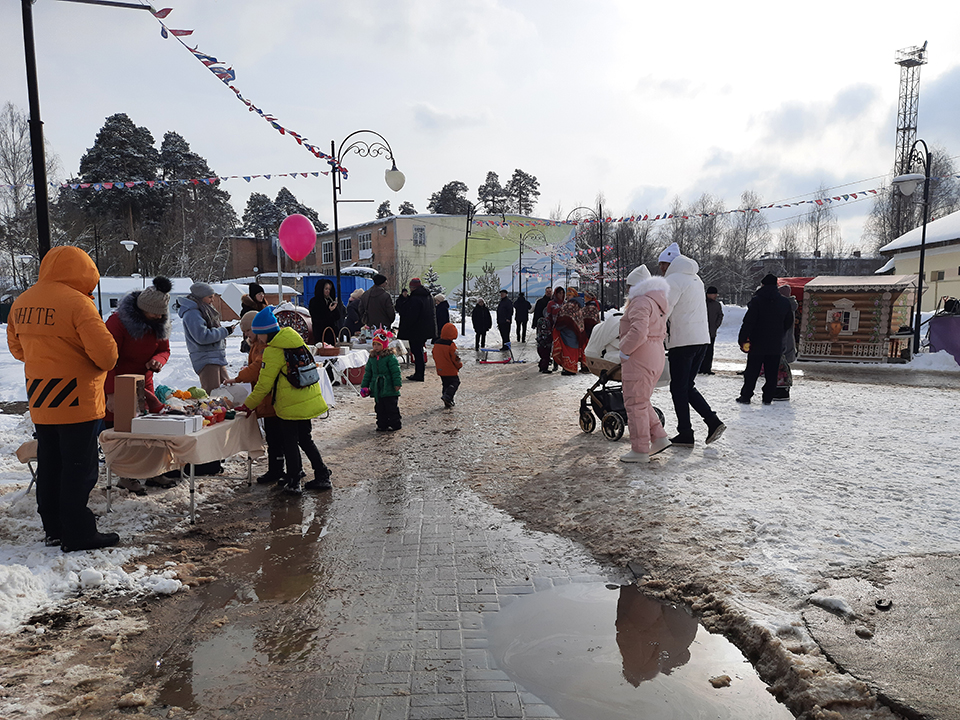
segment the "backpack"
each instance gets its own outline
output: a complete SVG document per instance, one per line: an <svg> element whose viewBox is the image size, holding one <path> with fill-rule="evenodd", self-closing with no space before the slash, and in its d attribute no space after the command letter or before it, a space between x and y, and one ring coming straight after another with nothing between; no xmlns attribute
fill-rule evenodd
<svg viewBox="0 0 960 720"><path fill-rule="evenodd" d="M283 373L292 387L299 389L308 387L319 382L319 370L312 355L305 345L290 349L284 349L284 355L288 372Z"/></svg>

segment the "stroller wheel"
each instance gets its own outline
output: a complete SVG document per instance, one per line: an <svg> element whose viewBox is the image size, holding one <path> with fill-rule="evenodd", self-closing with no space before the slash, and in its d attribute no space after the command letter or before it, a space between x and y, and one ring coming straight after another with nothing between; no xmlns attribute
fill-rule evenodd
<svg viewBox="0 0 960 720"><path fill-rule="evenodd" d="M603 418L601 424L603 434L609 441L616 441L620 439L624 432L624 421L622 416L617 412L609 412Z"/></svg>
<svg viewBox="0 0 960 720"><path fill-rule="evenodd" d="M665 427L665 418L663 412L659 408L653 407L654 411L659 419L661 425Z"/></svg>
<svg viewBox="0 0 960 720"><path fill-rule="evenodd" d="M592 433L596 427L596 421L594 415L588 410L580 413L579 424L582 431L586 433Z"/></svg>

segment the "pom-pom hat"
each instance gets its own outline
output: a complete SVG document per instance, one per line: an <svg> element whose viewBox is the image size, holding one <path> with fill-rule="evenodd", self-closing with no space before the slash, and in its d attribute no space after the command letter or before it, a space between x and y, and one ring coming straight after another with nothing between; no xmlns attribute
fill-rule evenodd
<svg viewBox="0 0 960 720"><path fill-rule="evenodd" d="M136 305L143 312L164 316L168 314L170 300L169 293L172 288L172 284L170 280L162 276L154 278L152 286L145 289L141 292L137 298Z"/></svg>
<svg viewBox="0 0 960 720"><path fill-rule="evenodd" d="M374 346L383 349L388 348L393 334L381 328L374 333L371 341Z"/></svg>

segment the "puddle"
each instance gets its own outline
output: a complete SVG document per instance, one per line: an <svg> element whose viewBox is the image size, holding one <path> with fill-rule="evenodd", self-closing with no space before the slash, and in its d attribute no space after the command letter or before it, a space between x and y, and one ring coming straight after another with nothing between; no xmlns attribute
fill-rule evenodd
<svg viewBox="0 0 960 720"><path fill-rule="evenodd" d="M711 718L765 720L790 720L794 716L774 699L739 650L722 636L708 634L685 610L660 603L641 594L634 585L611 587L594 583L573 583L519 597L486 620L490 650L502 671L552 707L565 720L612 720L620 718L654 717L669 720ZM709 679L729 675L730 687L714 688Z"/></svg>
<svg viewBox="0 0 960 720"><path fill-rule="evenodd" d="M247 546L250 551L234 557L224 563L219 580L192 591L202 598L204 610L217 609L227 610L254 603L298 603L317 585L320 573L315 552L311 548L327 534L326 519L330 499L308 497L292 502L285 495L263 499L270 504L269 530ZM200 707L218 707L227 705L257 679L255 673L272 663L284 661L308 648L311 638L309 633L299 632L270 631L231 620L211 636L195 644L187 656L174 656L161 659L156 672L168 676L157 698L158 704L194 710Z"/></svg>

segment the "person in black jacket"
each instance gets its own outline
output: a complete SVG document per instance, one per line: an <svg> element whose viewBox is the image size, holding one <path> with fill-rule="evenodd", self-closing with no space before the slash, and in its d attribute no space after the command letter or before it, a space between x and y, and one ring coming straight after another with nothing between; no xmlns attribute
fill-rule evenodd
<svg viewBox="0 0 960 720"><path fill-rule="evenodd" d="M508 294L506 290L500 290L500 302L497 307L497 323L499 332L501 336L501 351L505 351L510 341L510 329L512 324L513 314L513 304L509 299Z"/></svg>
<svg viewBox="0 0 960 720"><path fill-rule="evenodd" d="M333 335L333 342L335 342L344 317L344 312L336 296L336 290L332 281L324 278L316 287L314 296L310 301L308 307L312 323L313 338L315 343L323 342L326 328L331 328ZM330 341L330 334L327 332L327 340Z"/></svg>
<svg viewBox="0 0 960 720"><path fill-rule="evenodd" d="M438 293L434 298L436 318L436 327L438 333L442 330L443 326L450 323L449 307L449 303L443 294ZM441 338L438 334L433 340L435 342Z"/></svg>
<svg viewBox="0 0 960 720"><path fill-rule="evenodd" d="M521 291L513 305L517 324L517 341L525 344L525 339L529 313L531 306L529 302L524 296Z"/></svg>
<svg viewBox="0 0 960 720"><path fill-rule="evenodd" d="M771 404L777 385L777 374L783 349L783 339L785 331L793 326L794 320L793 310L788 300L780 294L777 288L777 277L768 273L762 280L760 288L748 303L738 338L741 348L747 349L747 361L742 389L736 402L750 404L762 365L765 378L762 394L762 404Z"/></svg>
<svg viewBox="0 0 960 720"><path fill-rule="evenodd" d="M492 317L489 309L481 297L472 311L471 317L476 339L476 351L485 346L486 340L486 334L492 327Z"/></svg>
<svg viewBox="0 0 960 720"><path fill-rule="evenodd" d="M411 290L408 299L398 307L400 322L398 338L408 341L410 353L413 357L415 368L414 374L406 378L411 381L423 383L425 374L425 363L424 346L427 341L437 336L435 303L429 292L421 283L420 278L412 278L409 283Z"/></svg>
<svg viewBox="0 0 960 720"><path fill-rule="evenodd" d="M552 299L552 290L549 286L544 289L544 294L536 303L533 310L532 327L536 328L539 320L542 317L547 306Z"/></svg>

